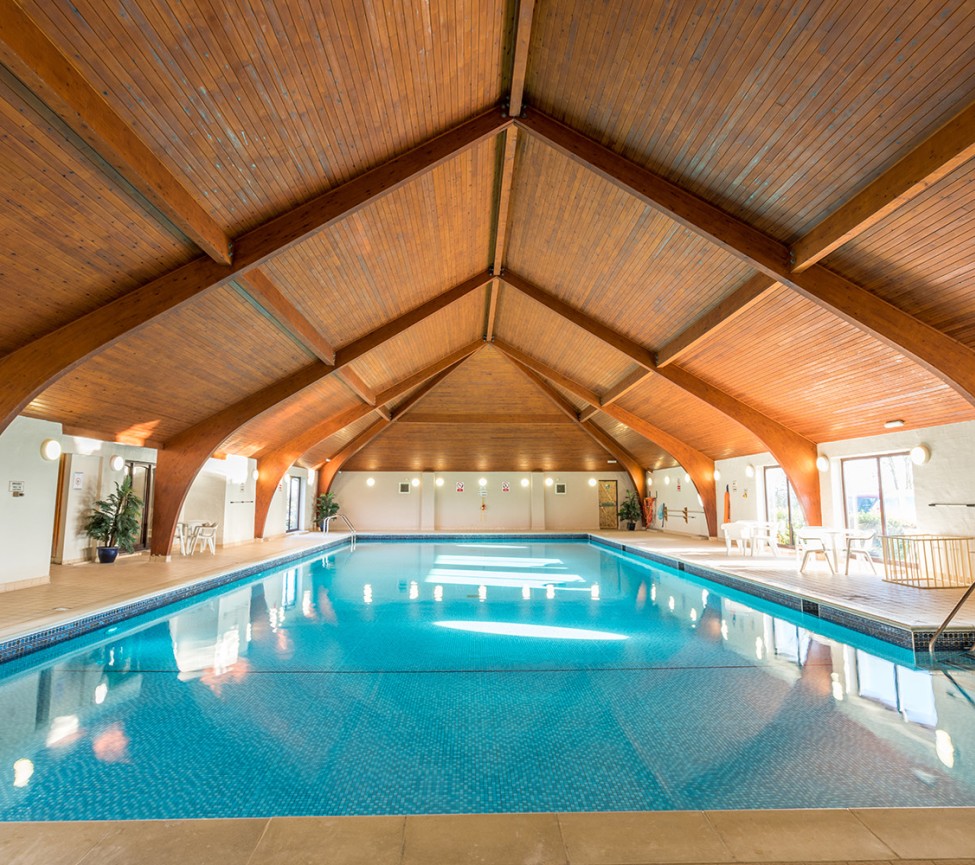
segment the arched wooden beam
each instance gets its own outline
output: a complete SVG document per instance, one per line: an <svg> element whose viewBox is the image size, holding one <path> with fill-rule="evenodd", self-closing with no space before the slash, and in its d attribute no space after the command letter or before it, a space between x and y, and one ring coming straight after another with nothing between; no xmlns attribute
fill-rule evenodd
<svg viewBox="0 0 975 865"><path fill-rule="evenodd" d="M631 340L519 277L509 273L503 279L574 324L595 336L688 393L703 401L745 428L762 442L783 468L797 495L809 525L819 525L822 521L820 481L815 465L818 450L813 442L738 399L673 364L663 367L655 367L646 350ZM614 401L603 398L598 405L607 414Z"/></svg>
<svg viewBox="0 0 975 865"><path fill-rule="evenodd" d="M361 450L377 436L399 420L425 396L464 362L461 360L435 375L395 411L389 419L382 418L364 431L329 459L316 467L319 471L318 491L320 495L328 492L338 472L346 461Z"/></svg>
<svg viewBox="0 0 975 865"><path fill-rule="evenodd" d="M223 264L232 262L232 242L220 226L190 193L184 185L114 110L103 96L89 82L14 0L0 0L0 61L140 194L212 259Z"/></svg>
<svg viewBox="0 0 975 865"><path fill-rule="evenodd" d="M335 367L318 362L274 384L203 420L169 440L157 458L156 481L154 498L151 555L169 556L180 511L193 481L206 460L227 437L249 421L271 408L480 287L493 278L485 272L447 291L337 351Z"/></svg>
<svg viewBox="0 0 975 865"><path fill-rule="evenodd" d="M701 498L710 536L717 536L717 522L716 495L714 479L714 460L674 436L615 404L599 407L599 396L541 361L504 342L495 340L494 345L507 355L584 400L664 449L681 464L690 476Z"/></svg>
<svg viewBox="0 0 975 865"><path fill-rule="evenodd" d="M197 259L41 337L0 359L0 433L38 394L87 359L154 322L158 318L220 286L344 218L506 128L512 122L494 108L378 166L235 239L233 265L225 266L206 258Z"/></svg>
<svg viewBox="0 0 975 865"><path fill-rule="evenodd" d="M629 160L584 135L533 109L516 120L517 125L577 162L770 277L787 286L856 327L899 351L957 390L967 400L975 406L975 351L854 283L817 264L799 272L793 272L788 246L670 181Z"/></svg>
<svg viewBox="0 0 975 865"><path fill-rule="evenodd" d="M257 464L259 473L256 487L254 537L259 538L264 537L269 510L273 497L280 482L299 456L318 443L375 411L373 406L366 404L360 404L316 424L285 444L270 450L258 458Z"/></svg>
<svg viewBox="0 0 975 865"><path fill-rule="evenodd" d="M321 422L280 444L266 449L257 455L257 464L259 472L255 501L255 538L264 537L268 514L273 497L278 485L289 469L300 456L324 440L374 411L378 411L383 407L381 403L377 406L365 404L353 407ZM429 392L429 388L435 386L448 374L482 346L484 342L476 342L462 349L462 353L454 352L448 365L444 358L383 391L384 402L395 399L427 380L432 379L431 384L419 390L409 404ZM386 421L393 419L384 415ZM420 382L415 379L422 375Z"/></svg>
<svg viewBox="0 0 975 865"><path fill-rule="evenodd" d="M623 465L629 475L641 502L646 496L646 473L636 457L627 450L609 434L591 422L582 422L574 406L543 378L525 365L506 355L507 359L517 367L535 386L585 433Z"/></svg>

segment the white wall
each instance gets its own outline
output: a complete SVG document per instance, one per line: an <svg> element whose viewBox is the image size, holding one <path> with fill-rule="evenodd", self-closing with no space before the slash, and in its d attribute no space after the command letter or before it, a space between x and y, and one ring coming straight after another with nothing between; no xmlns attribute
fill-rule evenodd
<svg viewBox="0 0 975 865"><path fill-rule="evenodd" d="M80 526L96 500L103 499L114 490L116 482L121 483L125 472L112 470L110 463L112 457L119 454L123 459L156 464L156 453L155 449L125 445L76 436L62 436L62 443L65 459L65 470L62 482L62 522L52 555L55 563L70 563L93 560L95 543L84 534ZM80 487L75 488L75 478L79 476Z"/></svg>
<svg viewBox="0 0 975 865"><path fill-rule="evenodd" d="M919 430L895 431L871 437L820 444L819 451L830 459L830 470L822 475L823 516L825 525L842 526L844 522L840 458L845 457L907 451L919 444L927 444L931 453L930 462L913 468L918 525L918 531L939 534L975 535L975 508L957 507L929 507L931 502L975 503L975 421Z"/></svg>
<svg viewBox="0 0 975 865"><path fill-rule="evenodd" d="M61 425L18 416L0 436L0 540L4 554L0 558L0 592L49 581L59 462L45 460L40 453L40 444L47 438L61 440ZM10 482L22 482L24 495L15 497L10 491Z"/></svg>
<svg viewBox="0 0 975 865"><path fill-rule="evenodd" d="M359 530L418 530L425 528L454 531L471 530L507 531L552 530L597 530L599 523L597 487L588 486L590 478L619 480L620 502L633 487L625 472L584 473L580 472L541 473L523 472L448 472L442 473L340 472L331 488L343 511ZM566 483L566 495L556 495L553 486L545 486L546 477ZM410 492L405 494L398 492L401 482L411 483ZM478 480L486 478L486 496L481 497ZM464 493L456 492L457 482L464 483ZM504 481L509 483L509 492L501 492ZM434 486L433 497L424 487L430 484ZM428 512L431 501L434 511L432 521ZM436 486L437 477L445 481L441 487ZM414 479L420 480L420 487L411 486ZM371 477L376 481L369 487L366 480ZM529 481L528 487L521 486L523 478Z"/></svg>
<svg viewBox="0 0 975 865"><path fill-rule="evenodd" d="M666 505L668 516L662 528L667 531L698 536L708 536L708 529L696 488L693 483L685 479L686 473L682 467L659 469L653 472L653 483L651 488L657 497L656 508L658 516L655 526L660 527L659 514L662 506ZM683 510L686 506L688 513L688 517L685 523ZM719 506L719 521L722 511Z"/></svg>
<svg viewBox="0 0 975 865"><path fill-rule="evenodd" d="M766 519L764 499L764 466L777 464L775 460L768 452L748 456L716 461L715 468L720 474L720 478L715 483L719 527L724 520L724 497L727 486L731 501L731 520L762 520ZM749 468L752 473L749 477Z"/></svg>
<svg viewBox="0 0 975 865"><path fill-rule="evenodd" d="M236 456L229 456L225 459L208 459L194 481L186 497L180 517L181 522L198 520L218 523L216 545L231 545L252 540L254 535L256 484L253 474L256 464L254 460Z"/></svg>

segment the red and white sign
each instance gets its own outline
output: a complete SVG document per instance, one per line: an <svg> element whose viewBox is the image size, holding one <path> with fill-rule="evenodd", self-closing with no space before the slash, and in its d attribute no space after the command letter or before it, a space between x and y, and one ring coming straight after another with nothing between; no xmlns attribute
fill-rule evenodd
<svg viewBox="0 0 975 865"><path fill-rule="evenodd" d="M455 491L458 493L463 493L464 491L464 482L457 482Z"/></svg>
<svg viewBox="0 0 975 865"><path fill-rule="evenodd" d="M510 483L504 480L501 485L501 493L510 493Z"/></svg>

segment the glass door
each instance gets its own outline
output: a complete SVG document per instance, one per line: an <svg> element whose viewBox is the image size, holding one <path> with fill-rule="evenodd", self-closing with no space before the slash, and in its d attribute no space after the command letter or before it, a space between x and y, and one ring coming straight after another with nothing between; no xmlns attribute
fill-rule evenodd
<svg viewBox="0 0 975 865"><path fill-rule="evenodd" d="M139 518L141 523L134 548L137 552L148 548L151 542L151 527L154 465L146 462L126 461L124 469L124 473L132 478L132 491L144 502Z"/></svg>
<svg viewBox="0 0 975 865"><path fill-rule="evenodd" d="M294 476L288 476L288 499L286 532L297 531L300 527L301 497L301 478Z"/></svg>
<svg viewBox="0 0 975 865"><path fill-rule="evenodd" d="M849 458L841 461L846 528L877 532L870 549L872 554L880 556L880 535L900 535L917 528L912 464L908 453Z"/></svg>
<svg viewBox="0 0 975 865"><path fill-rule="evenodd" d="M768 521L775 521L779 523L778 544L786 546L794 546L796 530L806 525L806 520L794 491L783 469L779 466L767 466L764 473L765 489L766 517Z"/></svg>

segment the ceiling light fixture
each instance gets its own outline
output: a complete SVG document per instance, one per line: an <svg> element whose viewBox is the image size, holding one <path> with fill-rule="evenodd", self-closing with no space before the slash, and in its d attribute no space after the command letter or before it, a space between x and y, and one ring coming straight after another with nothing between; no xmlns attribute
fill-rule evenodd
<svg viewBox="0 0 975 865"><path fill-rule="evenodd" d="M884 422L884 428L888 429L892 429L901 427L905 425L905 421L902 419L892 419Z"/></svg>

